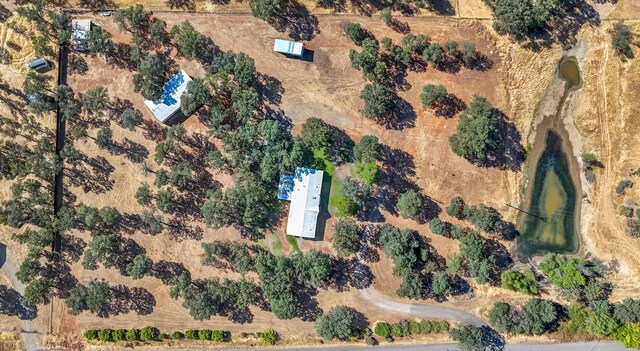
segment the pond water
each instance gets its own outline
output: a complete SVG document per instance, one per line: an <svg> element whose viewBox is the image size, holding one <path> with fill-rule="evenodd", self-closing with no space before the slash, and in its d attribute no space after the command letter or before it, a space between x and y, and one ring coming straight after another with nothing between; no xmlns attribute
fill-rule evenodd
<svg viewBox="0 0 640 351"><path fill-rule="evenodd" d="M570 91L580 86L581 78L577 60L573 58L563 58L559 65L559 77L566 81L564 92L555 115L546 116L539 125L536 133L542 133L543 138L536 137L532 150L531 165L535 164L535 172L530 182L531 189L527 191L526 211L523 218L520 222L520 231L521 235L518 241L519 250L522 256L529 257L551 253L569 254L578 252L580 244L576 226L577 226L578 191L574 182L577 172L577 162L569 158L574 156L567 154L566 150L572 150L568 135L562 122L562 113L564 104Z"/></svg>
<svg viewBox="0 0 640 351"><path fill-rule="evenodd" d="M579 244L575 228L576 188L571 177L567 156L562 147L562 140L559 134L549 129L545 141L545 148L536 167L530 204L523 222L519 244L520 252L527 257L545 254L549 252L560 253L573 253L578 250Z"/></svg>

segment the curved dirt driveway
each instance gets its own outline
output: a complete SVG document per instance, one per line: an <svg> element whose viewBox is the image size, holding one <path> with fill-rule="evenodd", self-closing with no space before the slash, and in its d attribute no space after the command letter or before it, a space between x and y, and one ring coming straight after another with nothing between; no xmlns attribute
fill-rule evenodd
<svg viewBox="0 0 640 351"><path fill-rule="evenodd" d="M487 324L483 320L476 316L461 310L449 307L440 306L427 304L398 302L387 298L375 292L375 290L368 288L359 291L362 297L374 305L382 309L406 315L411 315L428 318L439 318L447 320L454 320L466 325L483 326Z"/></svg>

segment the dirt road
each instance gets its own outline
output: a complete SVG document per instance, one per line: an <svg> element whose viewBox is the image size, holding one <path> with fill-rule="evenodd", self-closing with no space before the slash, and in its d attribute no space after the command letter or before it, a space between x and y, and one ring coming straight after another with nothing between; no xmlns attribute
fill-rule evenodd
<svg viewBox="0 0 640 351"><path fill-rule="evenodd" d="M438 318L457 321L463 324L469 325L484 326L484 321L472 314L454 308L427 304L411 303L404 303L388 299L378 294L372 289L364 289L359 292L363 298L373 304L377 307L386 310L395 312L402 315L410 315L428 318Z"/></svg>
<svg viewBox="0 0 640 351"><path fill-rule="evenodd" d="M39 332L35 331L32 321L25 319L23 322L23 331L21 334L24 350L31 351L44 350L41 345L40 342ZM16 277L17 267L14 258L7 252L6 260L1 269L9 280L13 288L23 296L25 287Z"/></svg>

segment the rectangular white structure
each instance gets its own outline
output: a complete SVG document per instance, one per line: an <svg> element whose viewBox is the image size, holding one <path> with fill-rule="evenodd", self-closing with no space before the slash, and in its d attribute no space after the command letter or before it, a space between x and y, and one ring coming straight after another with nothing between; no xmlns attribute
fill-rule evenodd
<svg viewBox="0 0 640 351"><path fill-rule="evenodd" d="M301 43L289 41L287 40L275 39L274 46L274 51L281 53L300 57L303 56L304 48L303 44Z"/></svg>
<svg viewBox="0 0 640 351"><path fill-rule="evenodd" d="M315 239L318 214L320 211L320 204L323 176L323 171L305 168L297 168L294 175L294 185L293 190L290 194L290 201L291 201L287 225L286 234L299 237Z"/></svg>
<svg viewBox="0 0 640 351"><path fill-rule="evenodd" d="M181 97L186 91L191 80L190 76L183 70L182 70L176 74L164 85L164 89L162 97L154 101L149 100L145 100L144 103L159 121L164 123L166 121L180 110Z"/></svg>
<svg viewBox="0 0 640 351"><path fill-rule="evenodd" d="M85 47L83 41L88 39L91 28L91 21L87 19L73 19L71 23L72 29L72 33L73 49L77 51L87 51L89 48Z"/></svg>

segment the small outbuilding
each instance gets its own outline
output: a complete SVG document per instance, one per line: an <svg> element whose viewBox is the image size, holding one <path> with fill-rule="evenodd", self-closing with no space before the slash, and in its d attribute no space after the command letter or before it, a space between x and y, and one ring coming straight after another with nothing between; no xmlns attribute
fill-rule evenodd
<svg viewBox="0 0 640 351"><path fill-rule="evenodd" d="M187 90L189 84L192 80L188 74L183 69L171 77L171 78L164 86L162 97L153 101L149 100L145 100L144 103L159 121L170 125L174 119L183 116L180 108L181 104L181 97Z"/></svg>
<svg viewBox="0 0 640 351"><path fill-rule="evenodd" d="M304 47L303 43L296 42L285 40L275 39L274 46L274 51L287 55L302 57L304 54Z"/></svg>
<svg viewBox="0 0 640 351"><path fill-rule="evenodd" d="M298 167L295 171L293 176L286 176L282 177L278 191L278 198L291 201L287 223L286 234L299 237L314 239L316 235L317 219L320 212L320 206L323 177L323 171L312 169Z"/></svg>
<svg viewBox="0 0 640 351"><path fill-rule="evenodd" d="M33 70L39 73L43 73L47 71L51 68L51 65L48 60L45 59L41 57L33 60L28 63L28 65L29 69Z"/></svg>
<svg viewBox="0 0 640 351"><path fill-rule="evenodd" d="M92 24L90 20L86 19L73 19L71 24L72 28L72 48L76 51L85 52L83 51L88 51L88 47L85 46L84 42L88 39Z"/></svg>

